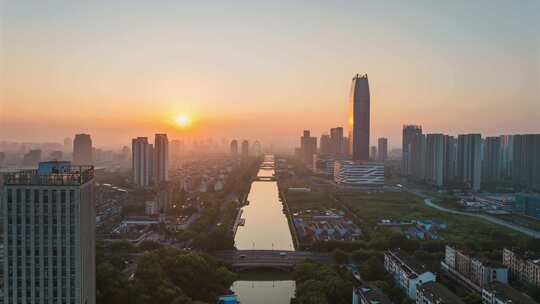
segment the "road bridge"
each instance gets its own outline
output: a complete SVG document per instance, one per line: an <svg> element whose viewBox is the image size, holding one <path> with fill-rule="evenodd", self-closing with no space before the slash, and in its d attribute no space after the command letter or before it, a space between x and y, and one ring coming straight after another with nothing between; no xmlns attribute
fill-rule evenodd
<svg viewBox="0 0 540 304"><path fill-rule="evenodd" d="M218 260L232 265L233 269L237 271L243 271L260 268L268 268L286 271L291 271L295 266L304 262L305 260L310 259L319 262L329 264L334 263L331 255L327 253L312 252L306 251L290 251L268 250L231 250L227 251L215 251L208 254Z"/></svg>

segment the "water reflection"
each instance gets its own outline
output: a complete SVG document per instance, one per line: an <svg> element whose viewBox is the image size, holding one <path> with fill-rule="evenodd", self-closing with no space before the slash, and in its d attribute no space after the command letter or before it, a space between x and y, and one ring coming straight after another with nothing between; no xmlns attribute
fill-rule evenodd
<svg viewBox="0 0 540 304"><path fill-rule="evenodd" d="M283 206L279 199L277 184L275 181L254 181L248 196L249 205L244 207L242 216L245 220L245 225L238 228L235 238L235 245L237 249L259 249L294 250L293 241L289 229L287 219L283 211ZM239 280L235 282L231 288L238 296L242 304L289 304L294 295L295 289L295 282L289 278L290 274L280 274L259 272L247 275L243 274ZM271 177L274 173L274 169L260 169L258 173L259 177ZM273 163L273 156L265 156L265 163Z"/></svg>

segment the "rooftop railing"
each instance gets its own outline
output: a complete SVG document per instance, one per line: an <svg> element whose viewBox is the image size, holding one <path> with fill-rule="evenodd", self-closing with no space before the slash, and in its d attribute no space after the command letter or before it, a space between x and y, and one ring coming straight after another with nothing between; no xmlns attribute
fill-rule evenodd
<svg viewBox="0 0 540 304"><path fill-rule="evenodd" d="M93 166L71 166L68 172L56 173L39 174L37 170L24 170L16 172L4 173L4 185L32 185L55 186L75 186L82 185L90 181L94 178L94 170Z"/></svg>

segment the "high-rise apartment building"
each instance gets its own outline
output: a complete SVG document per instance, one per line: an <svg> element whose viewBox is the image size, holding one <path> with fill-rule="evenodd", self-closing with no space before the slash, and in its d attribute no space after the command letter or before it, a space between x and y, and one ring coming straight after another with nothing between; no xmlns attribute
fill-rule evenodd
<svg viewBox="0 0 540 304"><path fill-rule="evenodd" d="M483 153L483 160L482 165L483 169L482 176L482 183L490 184L495 183L499 181L501 176L501 138L499 137L486 137L485 139Z"/></svg>
<svg viewBox="0 0 540 304"><path fill-rule="evenodd" d="M426 182L432 185L439 187L443 185L444 179L444 146L445 136L442 134L427 134L426 139L426 169L425 178Z"/></svg>
<svg viewBox="0 0 540 304"><path fill-rule="evenodd" d="M77 134L73 142L73 163L76 165L89 165L93 164L93 152L91 136L88 134Z"/></svg>
<svg viewBox="0 0 540 304"><path fill-rule="evenodd" d="M388 152L388 139L383 137L378 139L378 157L377 157L379 162L384 162L387 160Z"/></svg>
<svg viewBox="0 0 540 304"><path fill-rule="evenodd" d="M500 166L501 174L501 178L506 179L510 179L512 176L513 149L513 135L500 135L501 147L501 162Z"/></svg>
<svg viewBox="0 0 540 304"><path fill-rule="evenodd" d="M260 156L262 153L262 148L260 142L257 140L255 140L252 145L252 151L253 155L258 156Z"/></svg>
<svg viewBox="0 0 540 304"><path fill-rule="evenodd" d="M540 134L527 134L523 135L513 135L513 151L512 174L512 179L515 186L521 189L532 190L540 190Z"/></svg>
<svg viewBox="0 0 540 304"><path fill-rule="evenodd" d="M236 156L238 153L238 141L236 140L232 140L230 144L230 153L234 156Z"/></svg>
<svg viewBox="0 0 540 304"><path fill-rule="evenodd" d="M152 146L148 142L147 137L138 137L133 139L132 140L132 161L133 179L133 183L140 187L145 187L149 186L151 181L152 161Z"/></svg>
<svg viewBox="0 0 540 304"><path fill-rule="evenodd" d="M168 141L167 134L155 134L153 161L154 159L154 177L156 185L168 181L169 152Z"/></svg>
<svg viewBox="0 0 540 304"><path fill-rule="evenodd" d="M247 140L243 140L241 146L241 152L243 157L247 157L249 154L249 142Z"/></svg>
<svg viewBox="0 0 540 304"><path fill-rule="evenodd" d="M315 137L311 137L310 132L309 130L304 130L303 135L301 138L300 145L300 151L302 159L304 163L311 167L312 165L313 167L313 157L317 152L317 138Z"/></svg>
<svg viewBox="0 0 540 304"><path fill-rule="evenodd" d="M72 152L73 146L73 142L71 138L70 137L66 137L63 142L63 148L64 152Z"/></svg>
<svg viewBox="0 0 540 304"><path fill-rule="evenodd" d="M370 138L370 94L367 74L361 75L357 74L352 81L350 93L349 107L349 148L353 160L365 161L369 161L370 152L369 148Z"/></svg>
<svg viewBox="0 0 540 304"><path fill-rule="evenodd" d="M331 151L332 154L336 154L340 155L343 154L347 154L347 148L346 150L347 143L343 135L343 128L341 127L330 128Z"/></svg>
<svg viewBox="0 0 540 304"><path fill-rule="evenodd" d="M94 172L92 166L73 166L68 162L41 162L37 170L29 170L9 173L4 175L4 183L2 187L3 229L5 233L3 238L4 250L3 269L4 290L3 297L4 303L77 304L95 304L95 232Z"/></svg>
<svg viewBox="0 0 540 304"><path fill-rule="evenodd" d="M415 136L411 142L409 148L410 146L409 156L411 160L410 163L411 174L416 180L423 181L425 180L426 170L426 142L427 142L425 134L420 133L415 135Z"/></svg>
<svg viewBox="0 0 540 304"><path fill-rule="evenodd" d="M324 155L327 155L332 153L332 144L330 135L326 134L322 134L320 138L320 150L319 152Z"/></svg>
<svg viewBox="0 0 540 304"><path fill-rule="evenodd" d="M466 134L458 136L457 157L457 176L460 182L464 183L473 190L477 192L480 188L482 167L482 139L480 134Z"/></svg>
<svg viewBox="0 0 540 304"><path fill-rule="evenodd" d="M404 125L402 135L402 167L401 174L407 176L413 174L413 158L411 152L411 146L413 143L413 141L416 141L418 135L422 134L422 130L421 126L417 125Z"/></svg>
<svg viewBox="0 0 540 304"><path fill-rule="evenodd" d="M375 146L371 146L370 149L370 160L373 161L377 161L377 147Z"/></svg>
<svg viewBox="0 0 540 304"><path fill-rule="evenodd" d="M457 151L457 145L455 137L448 135L444 135L444 156L443 179L443 184L448 185L454 182L456 178Z"/></svg>

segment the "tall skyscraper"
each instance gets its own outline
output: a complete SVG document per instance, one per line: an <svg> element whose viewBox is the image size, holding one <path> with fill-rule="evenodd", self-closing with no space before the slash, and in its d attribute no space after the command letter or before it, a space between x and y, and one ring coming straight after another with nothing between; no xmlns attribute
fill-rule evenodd
<svg viewBox="0 0 540 304"><path fill-rule="evenodd" d="M357 74L352 80L349 104L349 149L351 149L352 159L362 161L369 161L370 125L370 94L367 74L361 75Z"/></svg>
<svg viewBox="0 0 540 304"><path fill-rule="evenodd" d="M230 144L230 151L233 156L236 156L238 153L238 141L236 140L232 140Z"/></svg>
<svg viewBox="0 0 540 304"><path fill-rule="evenodd" d="M412 175L413 167L413 160L412 156L410 152L412 142L416 139L419 134L422 134L422 130L421 126L417 125L403 125L402 142L402 175Z"/></svg>
<svg viewBox="0 0 540 304"><path fill-rule="evenodd" d="M411 142L410 147L410 151L409 151L411 162L410 160L411 174L416 180L424 181L426 177L426 142L427 142L425 134L419 133L421 134L416 134Z"/></svg>
<svg viewBox="0 0 540 304"><path fill-rule="evenodd" d="M425 179L428 184L434 185L439 187L443 185L444 179L444 140L445 138L443 134L427 134L426 139L426 170Z"/></svg>
<svg viewBox="0 0 540 304"><path fill-rule="evenodd" d="M301 143L300 152L304 163L311 167L313 166L313 157L317 152L317 138L315 137L311 137L310 132L309 130L304 130L303 135L301 138Z"/></svg>
<svg viewBox="0 0 540 304"><path fill-rule="evenodd" d="M148 141L147 137L140 137L132 139L132 161L133 179L133 183L140 187L145 187L149 186L151 179L151 175L150 173L152 169L152 148Z"/></svg>
<svg viewBox="0 0 540 304"><path fill-rule="evenodd" d="M169 144L167 134L155 134L154 149L154 177L156 185L168 181L169 156Z"/></svg>
<svg viewBox="0 0 540 304"><path fill-rule="evenodd" d="M241 145L241 149L242 157L247 157L249 154L249 144L248 140L243 140Z"/></svg>
<svg viewBox="0 0 540 304"><path fill-rule="evenodd" d="M380 162L384 162L387 160L388 150L388 139L383 137L378 139L378 161Z"/></svg>
<svg viewBox="0 0 540 304"><path fill-rule="evenodd" d="M522 135L514 135L513 155L512 174L512 179L515 186L520 189L533 190L540 191L540 134L526 134Z"/></svg>
<svg viewBox="0 0 540 304"><path fill-rule="evenodd" d="M77 134L73 142L73 163L76 165L93 165L93 155L92 150L93 152L91 136L88 134Z"/></svg>
<svg viewBox="0 0 540 304"><path fill-rule="evenodd" d="M345 139L343 135L343 128L341 127L330 128L331 153L334 154L346 154L347 152Z"/></svg>
<svg viewBox="0 0 540 304"><path fill-rule="evenodd" d="M467 134L458 136L457 161L457 174L459 181L469 186L472 190L477 191L480 189L481 181L482 161L481 163L482 153L481 154L482 141L481 134Z"/></svg>
<svg viewBox="0 0 540 304"><path fill-rule="evenodd" d="M94 172L92 166L71 166L70 162L53 162L40 162L38 169L5 174L2 195L2 212L6 220L3 221L4 245L3 273L4 285L3 303L34 303L51 304L62 303L95 304L95 215Z"/></svg>
<svg viewBox="0 0 540 304"><path fill-rule="evenodd" d="M486 137L485 140L483 152L483 158L482 165L483 169L482 176L482 182L489 184L499 182L501 175L501 137Z"/></svg>

